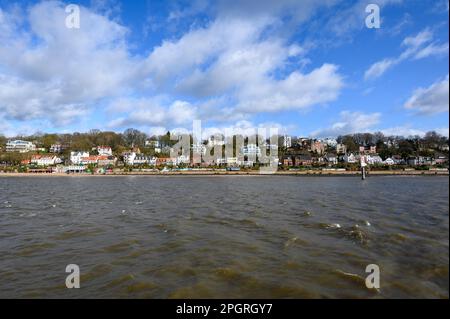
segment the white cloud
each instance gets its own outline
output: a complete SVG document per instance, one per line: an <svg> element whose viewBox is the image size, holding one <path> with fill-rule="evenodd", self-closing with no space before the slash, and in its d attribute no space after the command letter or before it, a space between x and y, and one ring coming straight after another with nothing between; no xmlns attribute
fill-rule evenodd
<svg viewBox="0 0 450 319"><path fill-rule="evenodd" d="M360 0L356 1L347 1L340 4L344 6L343 8L334 10L335 14L333 14L324 27L327 31L330 30L338 37L347 36L351 33L355 32L356 30L365 28L365 20L367 16L365 9L368 4L375 3L382 9L388 5L397 4L402 2L402 0L379 0L375 2L371 0Z"/></svg>
<svg viewBox="0 0 450 319"><path fill-rule="evenodd" d="M50 117L54 125L65 125L69 122L86 116L93 107L95 102L102 98L114 96L133 84L138 67L129 56L125 38L127 29L116 23L81 6L81 29L69 29L65 27L65 16L64 6L61 2L49 1L37 4L29 8L25 19L29 26L29 32L24 26L25 21L17 22L13 13L0 11L0 30L6 31L0 35L1 45L0 50L0 111L4 113L6 118L21 120L28 120Z"/></svg>
<svg viewBox="0 0 450 319"><path fill-rule="evenodd" d="M409 99L405 104L404 107L422 114L436 114L449 111L449 75L447 75L445 79L441 81L436 82L427 88L420 88L414 91L413 95Z"/></svg>
<svg viewBox="0 0 450 319"><path fill-rule="evenodd" d="M449 44L447 43L440 44L433 42L433 34L429 29L425 29L413 37L407 37L402 42L402 46L406 48L397 58L386 58L371 65L364 75L365 80L374 79L383 75L387 70L404 61L409 59L413 60L417 60L433 56L448 55L449 49Z"/></svg>
<svg viewBox="0 0 450 319"><path fill-rule="evenodd" d="M191 124L194 119L196 119L197 113L196 107L187 102L177 100L169 105L157 104L159 103L158 99L149 99L145 98L135 99L121 99L112 103L109 109L119 111L117 110L126 111L126 114L111 121L108 126L112 128L123 128L134 125L147 128L152 127L169 127L172 125L176 125Z"/></svg>
<svg viewBox="0 0 450 319"><path fill-rule="evenodd" d="M379 77L383 74L390 68L396 64L399 63L398 59L392 59L388 58L383 60L382 60L375 63L365 72L365 79L371 79Z"/></svg>
<svg viewBox="0 0 450 319"><path fill-rule="evenodd" d="M448 54L449 50L449 45L450 44L447 43L439 45L434 44L430 44L424 48L420 50L415 54L413 59L417 60L419 59L426 58L431 56Z"/></svg>
<svg viewBox="0 0 450 319"><path fill-rule="evenodd" d="M255 20L242 19L220 18L207 27L193 30L189 32L176 41L165 42L151 53L147 60L147 70L154 75L153 80L154 85L159 88L175 83L174 91L203 99L218 99L226 95L230 106L239 112L268 112L292 109L300 109L335 100L343 86L342 76L338 72L337 65L325 64L304 75L297 69L284 76L275 76L286 67L288 59L296 59L300 64L307 49L296 44L289 45L276 36L270 36L265 40L260 40L263 32L278 21L271 17L262 17Z"/></svg>
<svg viewBox="0 0 450 319"><path fill-rule="evenodd" d="M426 130L419 129L413 128L410 126L399 126L380 130L385 136L404 136L402 137L418 136L423 137L426 133L430 131L434 131L441 135L448 137L449 135L449 128L442 128Z"/></svg>
<svg viewBox="0 0 450 319"><path fill-rule="evenodd" d="M307 74L303 74L299 72L293 72L286 78L278 81L269 78L261 79L261 81L247 84L238 94L239 100L238 109L250 112L273 112L292 109L300 109L336 100L343 86L343 82L342 78L337 71L337 66L330 64L325 64L320 67Z"/></svg>
<svg viewBox="0 0 450 319"><path fill-rule="evenodd" d="M401 136L405 137L416 136L424 136L426 133L426 131L418 129L413 128L409 126L398 126L394 127L380 130L385 136Z"/></svg>
<svg viewBox="0 0 450 319"><path fill-rule="evenodd" d="M376 125L380 123L381 113L368 113L356 112L344 111L340 113L340 117L339 121L334 123L328 128L324 128L320 130L315 131L311 133L312 136L321 137L339 136L340 135L355 133L371 132Z"/></svg>

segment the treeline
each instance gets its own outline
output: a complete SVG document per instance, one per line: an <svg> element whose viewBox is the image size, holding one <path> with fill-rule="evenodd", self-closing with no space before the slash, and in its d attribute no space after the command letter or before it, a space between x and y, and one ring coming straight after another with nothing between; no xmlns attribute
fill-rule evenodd
<svg viewBox="0 0 450 319"><path fill-rule="evenodd" d="M146 152L145 143L148 140L157 140L164 146L172 146L177 142L170 139L170 132L159 136L150 136L136 129L130 128L121 133L109 131L102 131L95 129L85 133L59 134L49 134L39 133L29 136L16 136L8 139L4 136L0 134L0 148L4 151L7 140L21 139L35 143L38 148L46 148L48 151L53 144L60 144L67 147L66 152L73 150L90 150L95 147L101 145L110 146L114 152L118 154L133 147L140 147L144 153ZM400 155L405 158L409 156L433 156L436 151L444 152L448 153L449 138L432 131L427 133L423 137L417 136L404 137L402 136L385 136L382 132L374 133L361 133L339 136L337 139L338 143L345 144L348 152L357 152L360 145L376 145L378 153L384 158L394 155ZM280 138L279 145L282 146L282 141Z"/></svg>
<svg viewBox="0 0 450 319"><path fill-rule="evenodd" d="M399 155L406 159L409 156L434 156L438 152L448 154L449 141L448 137L441 135L433 131L431 131L426 133L423 137L417 136L411 136L407 137L399 136L385 136L382 132L374 133L360 133L341 136L337 138L338 143L346 145L348 152L357 152L360 145L376 145L378 154L383 158L386 158L395 155Z"/></svg>
<svg viewBox="0 0 450 319"><path fill-rule="evenodd" d="M150 136L136 129L131 128L126 130L122 133L118 133L110 131L102 131L95 129L85 133L80 133L76 132L71 134L50 134L38 133L28 136L16 136L8 139L4 136L0 134L0 147L5 146L7 140L14 140L19 139L33 142L38 148L44 148L48 150L54 144L60 144L72 150L90 150L94 147L101 145L110 146L114 152L120 153L121 152L132 147L137 147L144 148L146 141L150 139L158 140L170 146L174 142L170 140L170 132L168 132L164 135L160 136Z"/></svg>

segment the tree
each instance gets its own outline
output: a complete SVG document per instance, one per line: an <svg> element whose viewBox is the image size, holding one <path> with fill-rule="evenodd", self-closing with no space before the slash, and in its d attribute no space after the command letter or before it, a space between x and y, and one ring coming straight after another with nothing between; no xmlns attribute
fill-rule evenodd
<svg viewBox="0 0 450 319"><path fill-rule="evenodd" d="M399 142L399 149L398 151L402 157L402 158L406 158L410 156L415 154L416 150L417 150L415 145L414 140L408 139L406 139Z"/></svg>
<svg viewBox="0 0 450 319"><path fill-rule="evenodd" d="M354 139L351 135L346 135L338 138L341 143L345 145L346 145L348 153L349 152L354 152L358 151L359 148Z"/></svg>
<svg viewBox="0 0 450 319"><path fill-rule="evenodd" d="M123 134L123 137L125 142L129 147L133 147L137 146L140 147L144 146L147 136L146 134L141 132L136 129L130 128L126 130L125 130Z"/></svg>
<svg viewBox="0 0 450 319"><path fill-rule="evenodd" d="M2 148L6 145L7 141L7 140L5 136L0 134L0 148Z"/></svg>
<svg viewBox="0 0 450 319"><path fill-rule="evenodd" d="M41 141L42 146L48 150L51 146L51 145L56 144L56 143L58 139L58 135L56 134L46 134L42 136Z"/></svg>

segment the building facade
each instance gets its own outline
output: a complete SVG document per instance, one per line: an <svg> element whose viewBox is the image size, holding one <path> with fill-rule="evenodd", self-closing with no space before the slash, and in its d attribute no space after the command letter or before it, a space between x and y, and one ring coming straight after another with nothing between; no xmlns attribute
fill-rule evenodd
<svg viewBox="0 0 450 319"><path fill-rule="evenodd" d="M32 142L20 140L15 140L11 141L8 141L6 145L6 151L9 152L15 152L24 153L31 152L36 150L36 146Z"/></svg>

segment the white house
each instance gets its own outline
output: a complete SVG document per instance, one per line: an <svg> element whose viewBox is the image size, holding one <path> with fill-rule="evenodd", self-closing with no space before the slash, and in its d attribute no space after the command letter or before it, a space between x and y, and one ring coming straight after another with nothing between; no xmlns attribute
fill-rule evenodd
<svg viewBox="0 0 450 319"><path fill-rule="evenodd" d="M238 158L236 157L227 157L226 160L226 164L231 165L237 165L238 163Z"/></svg>
<svg viewBox="0 0 450 319"><path fill-rule="evenodd" d="M387 165L394 165L395 163L395 162L392 158L388 158L383 162Z"/></svg>
<svg viewBox="0 0 450 319"><path fill-rule="evenodd" d="M15 140L13 141L8 141L6 145L6 151L9 152L16 152L25 153L36 150L36 147L32 142L20 140Z"/></svg>
<svg viewBox="0 0 450 319"><path fill-rule="evenodd" d="M327 163L334 165L338 163L338 158L336 154L326 154L324 158Z"/></svg>
<svg viewBox="0 0 450 319"><path fill-rule="evenodd" d="M80 159L79 164L84 165L89 165L94 164L94 165L98 164L98 162L99 156L94 156L96 155L92 156L83 157Z"/></svg>
<svg viewBox="0 0 450 319"><path fill-rule="evenodd" d="M50 153L60 153L64 150L64 146L60 144L52 144L49 150Z"/></svg>
<svg viewBox="0 0 450 319"><path fill-rule="evenodd" d="M283 147L288 148L290 148L292 145L292 140L291 136L285 135L283 137Z"/></svg>
<svg viewBox="0 0 450 319"><path fill-rule="evenodd" d="M341 144L337 144L336 147L336 152L339 154L345 154L347 150L347 149L346 145L339 143Z"/></svg>
<svg viewBox="0 0 450 319"><path fill-rule="evenodd" d="M133 165L140 165L149 164L152 162L152 158L144 155L145 154L136 154L136 155L133 161ZM156 162L156 161L157 160L153 161Z"/></svg>
<svg viewBox="0 0 450 319"><path fill-rule="evenodd" d="M344 155L343 159L345 163L356 163L357 161L357 160L356 156L352 153L350 154L348 154Z"/></svg>
<svg viewBox="0 0 450 319"><path fill-rule="evenodd" d="M259 146L255 144L249 144L241 148L241 154L244 156L260 156L261 154L261 150Z"/></svg>
<svg viewBox="0 0 450 319"><path fill-rule="evenodd" d="M48 156L40 155L33 155L31 159L31 163L40 166L53 166L62 163L62 161L59 157L52 155Z"/></svg>
<svg viewBox="0 0 450 319"><path fill-rule="evenodd" d="M109 156L113 156L111 147L107 146L97 146L97 150L99 155Z"/></svg>
<svg viewBox="0 0 450 319"><path fill-rule="evenodd" d="M368 164L373 165L378 164L382 164L383 162L382 158L378 155L370 155L366 156L366 157Z"/></svg>
<svg viewBox="0 0 450 319"><path fill-rule="evenodd" d="M134 165L134 161L136 157L136 152L125 152L127 153L123 153L124 164L125 163L127 165Z"/></svg>
<svg viewBox="0 0 450 319"><path fill-rule="evenodd" d="M89 152L85 152L83 151L81 152L71 152L70 159L71 163L75 165L79 165L82 163L83 159L84 158L88 158L89 156Z"/></svg>
<svg viewBox="0 0 450 319"><path fill-rule="evenodd" d="M123 154L124 162L127 165L133 166L134 165L142 165L147 164L152 165L156 165L156 158L152 157L149 157L142 154L138 154L135 152L128 152Z"/></svg>
<svg viewBox="0 0 450 319"><path fill-rule="evenodd" d="M156 140L149 140L145 141L145 146L148 147L153 148L156 154L157 153L161 153L162 151L162 145L160 141Z"/></svg>
<svg viewBox="0 0 450 319"><path fill-rule="evenodd" d="M181 155L177 157L174 161L176 165L185 164L189 164L190 162L190 157L186 155Z"/></svg>

